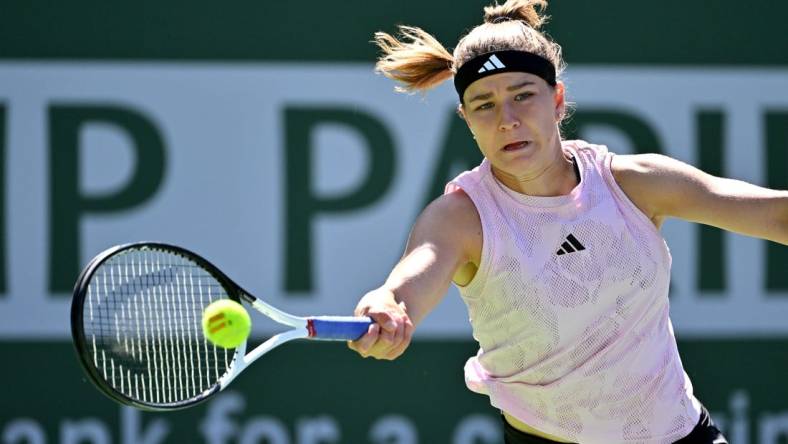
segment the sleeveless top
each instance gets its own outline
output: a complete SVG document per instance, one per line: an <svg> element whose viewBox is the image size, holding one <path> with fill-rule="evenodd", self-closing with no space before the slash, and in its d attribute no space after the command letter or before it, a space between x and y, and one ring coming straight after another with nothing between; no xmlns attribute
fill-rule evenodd
<svg viewBox="0 0 788 444"><path fill-rule="evenodd" d="M588 444L634 443L671 443L689 434L700 418L700 406L680 360L670 318L668 297L671 257L664 240L652 222L630 201L613 178L610 167L613 156L606 147L579 141L563 141L563 150L574 158L582 180L568 195L553 197L535 197L517 193L497 181L486 158L476 169L464 172L447 184L446 193L460 188L471 198L480 216L483 232L483 245L478 269L471 282L459 289L469 313L474 336L480 347L477 355L469 359L465 367L466 385L473 391L488 395L493 406L501 409L538 430L566 440Z"/></svg>

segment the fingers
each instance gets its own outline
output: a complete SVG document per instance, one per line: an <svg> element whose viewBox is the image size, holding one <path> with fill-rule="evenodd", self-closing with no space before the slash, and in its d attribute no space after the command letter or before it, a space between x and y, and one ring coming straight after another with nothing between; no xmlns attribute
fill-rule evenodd
<svg viewBox="0 0 788 444"><path fill-rule="evenodd" d="M399 316L394 315L393 313L385 312L371 312L366 314L368 316L385 331L391 332L395 331L397 327L397 323Z"/></svg>
<svg viewBox="0 0 788 444"><path fill-rule="evenodd" d="M373 357L377 359L394 359L401 355L409 345L414 330L414 326L407 313L407 306L402 302L395 302L391 292L376 290L365 295L354 310L355 316L369 316L374 322L370 326L366 334L355 341L348 342L348 347L364 357Z"/></svg>
<svg viewBox="0 0 788 444"><path fill-rule="evenodd" d="M357 352L364 357L373 357L377 359L391 360L400 356L409 346L414 329L414 325L406 314L398 315L387 313L368 314L377 322L370 325L368 331L362 338L348 343L349 348Z"/></svg>
<svg viewBox="0 0 788 444"><path fill-rule="evenodd" d="M348 341L348 347L357 352L365 358L369 356L369 352L378 340L380 329L380 325L376 323L372 323L369 327L367 333L356 341Z"/></svg>
<svg viewBox="0 0 788 444"><path fill-rule="evenodd" d="M390 347L386 352L384 359L393 360L400 356L405 350L409 346L414 328L414 326L409 317L406 314L400 318ZM402 313L406 313L406 306L404 302L399 302L398 306Z"/></svg>
<svg viewBox="0 0 788 444"><path fill-rule="evenodd" d="M416 328L407 316L402 324L402 328L401 337L397 344L393 345L388 351L385 358L391 360L395 359L404 353L404 352L410 344L413 332Z"/></svg>

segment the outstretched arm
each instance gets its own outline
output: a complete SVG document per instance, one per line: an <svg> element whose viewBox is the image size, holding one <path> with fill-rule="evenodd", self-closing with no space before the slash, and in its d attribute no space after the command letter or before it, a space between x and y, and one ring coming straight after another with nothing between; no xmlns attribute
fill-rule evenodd
<svg viewBox="0 0 788 444"><path fill-rule="evenodd" d="M741 234L761 238L788 245L788 191L772 190L737 180L712 176L690 165L662 155L648 154L614 157L612 168L616 180L633 202L655 222L665 217L674 217L713 226Z"/></svg>
<svg viewBox="0 0 788 444"><path fill-rule="evenodd" d="M365 357L370 356L380 359L394 359L402 354L408 346L415 327L440 301L447 291L458 268L480 254L481 226L475 207L464 192L458 191L440 197L430 204L417 219L410 234L405 253L382 286L366 294L359 302L355 311L356 316L370 316L375 322L361 339L349 343L349 347Z"/></svg>

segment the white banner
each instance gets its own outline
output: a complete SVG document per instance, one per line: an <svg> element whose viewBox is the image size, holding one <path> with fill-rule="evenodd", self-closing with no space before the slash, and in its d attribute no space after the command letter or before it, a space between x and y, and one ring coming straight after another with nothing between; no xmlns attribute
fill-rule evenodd
<svg viewBox="0 0 788 444"><path fill-rule="evenodd" d="M161 185L146 201L132 208L102 213L85 211L79 221L80 267L98 252L112 245L140 240L158 240L181 245L205 256L251 293L295 315L349 314L363 293L382 283L404 248L404 241L426 195L457 102L449 83L423 97L394 94L392 82L374 74L367 64L264 64L20 63L0 62L0 107L5 107L6 205L7 293L0 298L0 339L68 338L70 294L49 292L53 233L59 233L50 186L56 171L67 176L62 165L51 165L53 107L118 107L143 116L160 133L166 158ZM720 110L725 117L724 160L725 175L765 184L764 114L770 110L788 110L788 69L743 70L594 67L572 67L567 74L568 93L579 109L614 110L637 118L655 130L667 154L695 164L697 159L697 112L708 109ZM289 227L284 212L292 196L286 186L285 109L349 109L381 123L394 141L395 163L393 182L372 204L348 211L319 213L313 220L312 291L293 294L285 290L285 255ZM692 224L670 221L663 230L673 253L672 319L679 337L780 336L788 335L788 292L765 291L766 242L726 234L726 289L707 295L697 289L697 230ZM78 180L81 196L110 195L127 186L137 168L135 142L122 127L99 123L85 125L80 132ZM314 166L308 175L318 196L343 196L360 187L371 162L366 139L350 125L318 126L311 140ZM471 338L466 311L454 288L418 330L416 338ZM632 149L632 140L615 128L599 126L582 133L589 141L608 144L613 152L626 153Z"/></svg>

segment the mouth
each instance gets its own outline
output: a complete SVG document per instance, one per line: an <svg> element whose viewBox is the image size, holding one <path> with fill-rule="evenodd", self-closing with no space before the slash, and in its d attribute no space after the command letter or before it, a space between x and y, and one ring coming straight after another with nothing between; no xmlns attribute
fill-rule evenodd
<svg viewBox="0 0 788 444"><path fill-rule="evenodd" d="M506 145L502 148L503 151L508 152L512 152L521 150L530 147L532 143L531 141L518 141L516 142L510 143Z"/></svg>

